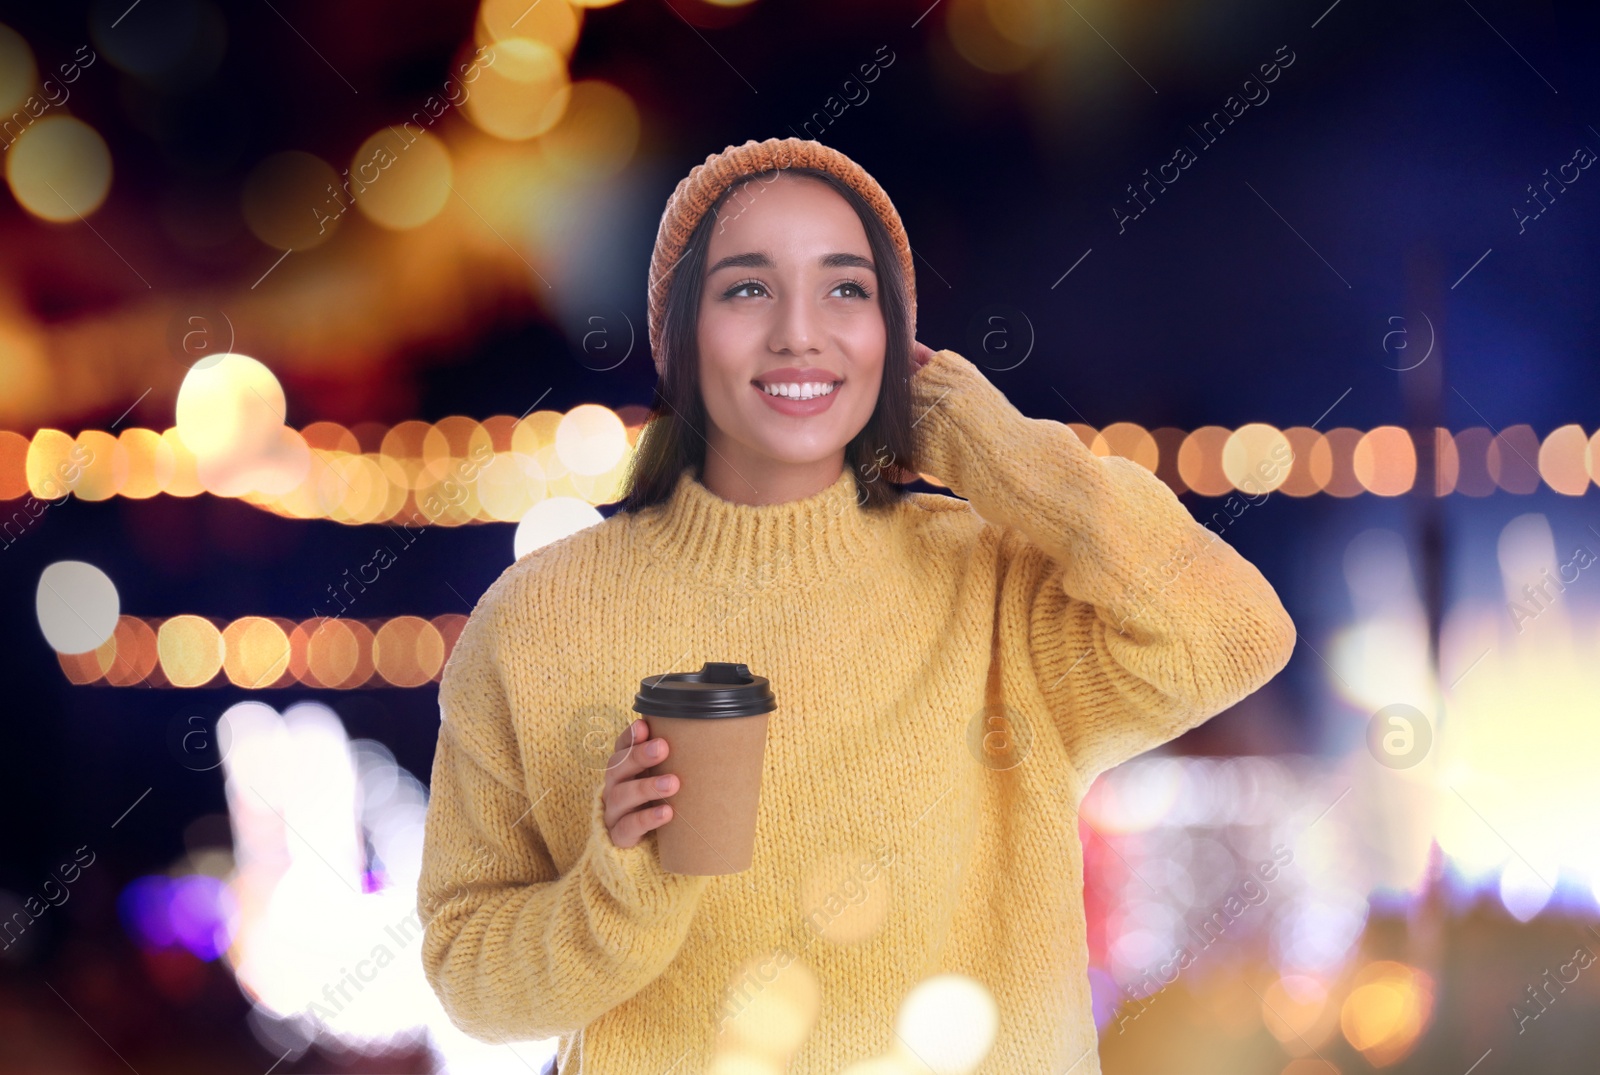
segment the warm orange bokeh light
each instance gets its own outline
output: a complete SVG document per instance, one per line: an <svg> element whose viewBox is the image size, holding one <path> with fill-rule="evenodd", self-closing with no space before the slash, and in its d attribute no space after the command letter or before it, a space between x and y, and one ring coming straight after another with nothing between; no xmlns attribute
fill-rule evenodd
<svg viewBox="0 0 1600 1075"><path fill-rule="evenodd" d="M1353 497L1362 493L1364 488L1355 471L1354 462L1355 449L1363 435L1362 431L1347 427L1330 429L1312 448L1310 458L1311 475L1326 494L1338 497Z"/></svg>
<svg viewBox="0 0 1600 1075"><path fill-rule="evenodd" d="M1540 474L1545 483L1558 492L1571 496L1585 496L1590 482L1585 456L1589 440L1579 425L1569 424L1552 431L1545 439L1539 450L1538 465Z"/></svg>
<svg viewBox="0 0 1600 1075"><path fill-rule="evenodd" d="M1486 453L1486 466L1496 485L1507 492L1518 494L1528 494L1536 491L1540 484L1538 461L1540 450L1539 439L1528 424L1516 424L1502 429L1489 443Z"/></svg>
<svg viewBox="0 0 1600 1075"><path fill-rule="evenodd" d="M1115 455L1134 460L1153 472L1157 469L1159 454L1155 438L1139 424L1128 422L1116 422L1107 426L1093 437L1090 447L1098 456Z"/></svg>
<svg viewBox="0 0 1600 1075"><path fill-rule="evenodd" d="M1379 426L1362 435L1354 449L1352 464L1357 479L1367 491L1380 496L1399 496L1409 491L1415 482L1417 463L1416 454L1409 433L1399 426Z"/></svg>
<svg viewBox="0 0 1600 1075"><path fill-rule="evenodd" d="M129 472L129 459L126 449L117 437L100 430L87 430L79 434L74 446L82 451L79 457L91 460L83 466L80 477L73 487L74 496L85 501L102 501L110 498L118 493L127 480Z"/></svg>
<svg viewBox="0 0 1600 1075"><path fill-rule="evenodd" d="M1384 960L1369 964L1358 973L1340 1011L1340 1025L1346 1039L1373 1067L1383 1067L1395 1063L1409 1053L1418 1041L1432 1014L1433 982L1426 973L1397 962Z"/></svg>
<svg viewBox="0 0 1600 1075"><path fill-rule="evenodd" d="M157 633L157 649L164 674L175 687L194 687L204 685L214 678L221 668L224 654L221 633L211 621L201 616L184 614L170 618L161 623Z"/></svg>
<svg viewBox="0 0 1600 1075"><path fill-rule="evenodd" d="M1323 439L1323 433L1311 427L1297 426L1284 429L1283 433L1293 455L1289 473L1278 489L1288 496L1307 497L1322 492L1322 485L1313 472L1311 462L1314 452Z"/></svg>
<svg viewBox="0 0 1600 1075"><path fill-rule="evenodd" d="M373 638L374 659L379 675L394 686L413 687L431 681L442 668L445 651L444 642L436 628L426 620L415 616L400 616L387 621L379 627Z"/></svg>
<svg viewBox="0 0 1600 1075"><path fill-rule="evenodd" d="M119 489L121 495L133 499L146 499L161 493L172 481L176 468L176 461L171 447L156 430L134 427L124 430L118 439L127 456L127 474Z"/></svg>
<svg viewBox="0 0 1600 1075"><path fill-rule="evenodd" d="M1472 427L1454 434L1453 438L1457 455L1457 469L1453 490L1460 494L1473 497L1486 497L1495 492L1497 487L1488 465L1489 447L1494 435L1484 427Z"/></svg>
<svg viewBox="0 0 1600 1075"><path fill-rule="evenodd" d="M1234 492L1234 485L1223 470L1223 450L1232 431L1222 426L1208 425L1199 428L1190 433L1179 450L1178 461L1179 471L1188 487L1203 496L1219 497Z"/></svg>
<svg viewBox="0 0 1600 1075"><path fill-rule="evenodd" d="M121 615L112 638L115 649L114 659L103 675L110 686L133 686L146 681L158 663L157 640L155 630L143 620L135 616Z"/></svg>
<svg viewBox="0 0 1600 1075"><path fill-rule="evenodd" d="M289 641L283 629L276 622L257 616L246 616L232 622L222 631L225 645L224 669L230 682L246 689L257 689L273 685L280 681L287 671L289 662Z"/></svg>

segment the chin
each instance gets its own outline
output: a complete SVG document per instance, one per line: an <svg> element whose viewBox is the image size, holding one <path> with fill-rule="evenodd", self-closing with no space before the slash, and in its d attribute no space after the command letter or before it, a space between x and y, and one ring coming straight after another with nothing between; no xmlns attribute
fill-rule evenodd
<svg viewBox="0 0 1600 1075"><path fill-rule="evenodd" d="M841 454L845 446L841 445L837 447L812 451L802 450L785 446L776 446L768 452L768 457L776 462L798 466L817 464Z"/></svg>

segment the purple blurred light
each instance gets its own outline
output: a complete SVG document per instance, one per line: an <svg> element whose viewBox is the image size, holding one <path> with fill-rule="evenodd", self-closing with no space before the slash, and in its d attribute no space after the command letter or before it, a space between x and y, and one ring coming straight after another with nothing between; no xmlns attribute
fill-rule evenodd
<svg viewBox="0 0 1600 1075"><path fill-rule="evenodd" d="M214 960L229 946L236 921L236 906L231 891L222 881L206 875L193 874L174 879L163 875L148 875L135 880L125 887L118 899L118 913L130 937L144 949L165 949L180 945L202 960Z"/></svg>
<svg viewBox="0 0 1600 1075"><path fill-rule="evenodd" d="M148 875L134 880L124 888L117 901L118 913L130 937L143 948L166 948L177 942L168 913L168 895L169 879L162 875Z"/></svg>
<svg viewBox="0 0 1600 1075"><path fill-rule="evenodd" d="M179 941L198 958L209 961L215 959L226 950L231 941L235 919L233 894L224 883L208 875L194 874L172 881L170 888L169 918Z"/></svg>
<svg viewBox="0 0 1600 1075"><path fill-rule="evenodd" d="M1097 1032L1103 1031L1115 1015L1119 1005L1124 999L1110 973L1096 965L1091 965L1088 970L1091 993L1091 1005Z"/></svg>

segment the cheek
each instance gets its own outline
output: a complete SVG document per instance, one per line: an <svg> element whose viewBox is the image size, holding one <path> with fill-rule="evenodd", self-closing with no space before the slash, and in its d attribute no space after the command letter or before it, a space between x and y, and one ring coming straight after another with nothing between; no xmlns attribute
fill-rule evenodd
<svg viewBox="0 0 1600 1075"><path fill-rule="evenodd" d="M856 401L864 407L865 415L870 416L882 387L886 357L887 335L881 316L860 319L860 323L851 327L848 346L852 359L857 385L865 390L859 394L865 399Z"/></svg>
<svg viewBox="0 0 1600 1075"><path fill-rule="evenodd" d="M875 373L857 377L851 386L856 389L849 411L852 422L857 428L864 426L869 421L876 406L881 390L882 366Z"/></svg>
<svg viewBox="0 0 1600 1075"><path fill-rule="evenodd" d="M745 376L737 370L731 362L719 360L719 353L714 344L706 347L703 339L701 353L700 378L700 391L708 422L715 428L727 434L750 426L752 408L762 408L760 400L754 397L755 389L749 385Z"/></svg>
<svg viewBox="0 0 1600 1075"><path fill-rule="evenodd" d="M697 335L702 385L709 390L721 385L724 392L736 381L742 379L747 384L748 375L749 363L747 356L751 353L752 344L737 333L738 327L725 319L703 318Z"/></svg>

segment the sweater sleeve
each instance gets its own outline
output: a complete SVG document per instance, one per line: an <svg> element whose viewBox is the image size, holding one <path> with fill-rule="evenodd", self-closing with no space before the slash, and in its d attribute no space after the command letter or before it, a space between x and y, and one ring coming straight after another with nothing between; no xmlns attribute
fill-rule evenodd
<svg viewBox="0 0 1600 1075"><path fill-rule="evenodd" d="M418 889L418 913L424 929L421 957L427 979L456 1027L482 1041L540 1040L574 1032L636 994L665 971L685 941L706 878L669 873L661 867L653 832L626 850L615 847L604 824L603 781L597 781L583 818L589 835L580 856L565 875L558 873L532 809L545 792L527 787L496 647L502 633L491 589L466 624L441 678L439 698L442 719L433 766Z"/></svg>
<svg viewBox="0 0 1600 1075"><path fill-rule="evenodd" d="M1021 608L1011 622L1027 624L1025 644L1035 681L1085 788L1099 773L1183 733L1253 692L1287 665L1297 632L1275 591L1258 569L1191 515L1168 486L1147 468L1125 457L1095 455L1065 423L1023 416L974 364L954 351L938 351L912 379L919 468L968 501L979 516L1005 529L1000 538L1001 608Z"/></svg>

